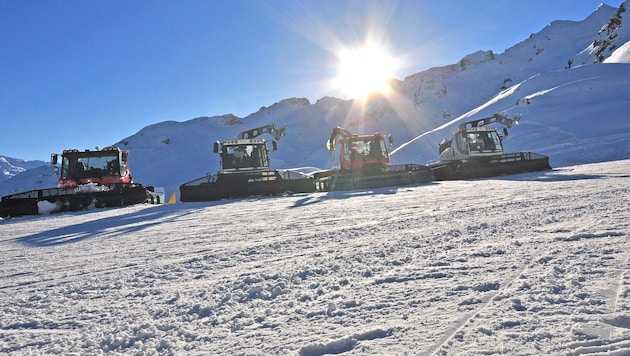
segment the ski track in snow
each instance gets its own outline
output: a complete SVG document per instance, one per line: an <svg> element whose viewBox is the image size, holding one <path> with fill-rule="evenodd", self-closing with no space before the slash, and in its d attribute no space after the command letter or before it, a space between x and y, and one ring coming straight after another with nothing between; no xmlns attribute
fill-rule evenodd
<svg viewBox="0 0 630 356"><path fill-rule="evenodd" d="M491 179L432 183L413 187L384 188L368 191L321 193L157 206L140 206L4 220L0 221L0 242L3 267L0 273L0 352L14 354L279 354L313 355L344 354L450 355L455 354L586 355L603 353L617 355L630 353L630 284L628 242L629 235L630 161L615 161Z"/></svg>

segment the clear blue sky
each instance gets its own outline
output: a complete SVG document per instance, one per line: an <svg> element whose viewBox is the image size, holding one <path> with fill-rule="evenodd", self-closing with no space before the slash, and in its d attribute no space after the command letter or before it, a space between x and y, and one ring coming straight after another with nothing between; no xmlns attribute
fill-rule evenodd
<svg viewBox="0 0 630 356"><path fill-rule="evenodd" d="M579 0L443 0L363 1L321 0L317 1L197 0L172 1L152 0L119 1L51 0L0 0L0 155L31 160L48 160L50 153L69 148L85 149L112 144L148 125L168 120L184 121L200 116L231 114L243 117L285 98L305 97L313 102L324 96L346 97L329 83L336 74L338 48L358 46L369 37L375 38L402 64L395 74L397 80L426 69L455 63L464 56L478 50L492 50L499 54L555 20L582 20L594 11L601 1ZM606 5L618 7L622 0L605 0Z"/></svg>

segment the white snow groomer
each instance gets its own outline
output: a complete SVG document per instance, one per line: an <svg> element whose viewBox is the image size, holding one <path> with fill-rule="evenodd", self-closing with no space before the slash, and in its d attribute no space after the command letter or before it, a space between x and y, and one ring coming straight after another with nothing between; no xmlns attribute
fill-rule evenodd
<svg viewBox="0 0 630 356"><path fill-rule="evenodd" d="M362 189L391 186L400 186L430 182L434 180L433 172L425 166L414 164L406 164L390 165L390 147L393 143L392 135L385 135L378 133L362 135L354 134L344 128L335 127L327 143L327 147L331 154L336 148L337 136L339 144L339 167L326 171L316 173L316 187L318 191L328 191Z"/></svg>
<svg viewBox="0 0 630 356"><path fill-rule="evenodd" d="M304 168L286 169L270 169L269 149L265 140L256 138L264 134L269 134L274 138L271 142L272 150L277 150L277 140L284 136L286 129L284 125L279 129L273 124L249 130L240 133L238 139L214 143L213 152L219 154L221 162L220 171L215 175L209 175L180 185L180 198L181 202L211 201L223 199L261 195L275 195L287 193L311 192L315 190L311 172L317 170Z"/></svg>
<svg viewBox="0 0 630 356"><path fill-rule="evenodd" d="M530 152L504 153L503 148L503 138L508 135L508 129L514 124L518 124L520 117L510 119L504 115L496 114L491 117L475 120L461 124L450 140L442 140L439 145L440 160L436 162L429 162L429 166L434 172L436 180L449 180L479 178L539 171L551 169L549 162L549 157L536 153ZM489 125L495 123L504 124L503 135L499 135L496 129Z"/></svg>
<svg viewBox="0 0 630 356"><path fill-rule="evenodd" d="M40 189L4 196L0 204L0 216L5 217L9 216L36 215L40 213L81 210L91 208L126 206L145 202L154 203L159 203L159 196L154 193L152 187L145 187L140 184L134 183L128 165L128 151L123 151L116 147L108 147L101 150L89 150L81 151L74 149L64 150L61 155L61 165L59 173L59 183L57 188ZM56 171L59 158L59 154L51 154L51 161Z"/></svg>

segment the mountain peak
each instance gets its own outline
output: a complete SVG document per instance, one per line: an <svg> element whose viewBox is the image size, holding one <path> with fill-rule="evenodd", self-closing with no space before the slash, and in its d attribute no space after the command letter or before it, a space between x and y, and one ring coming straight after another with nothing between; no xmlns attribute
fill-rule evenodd
<svg viewBox="0 0 630 356"><path fill-rule="evenodd" d="M347 100L331 97L321 97L314 105L306 98L291 97L277 102L243 118L230 114L219 116L203 116L183 122L168 121L148 126L118 143L131 151L130 162L135 179L146 185L162 186L175 192L181 183L218 171L219 159L212 151L212 141L237 138L240 131L270 124L286 124L287 132L278 150L273 153L272 164L275 168L313 166L325 169L335 165L335 158L326 150L325 143L335 125L345 127L357 133L386 132L394 136L398 145L406 144L394 157L392 164L412 163L421 164L438 157L438 143L444 138L449 138L460 122L501 113L522 115L522 124L506 138L506 151L530 150L550 156L553 166L630 158L630 140L628 123L621 114L629 109L624 93L630 92L630 64L605 64L611 61L627 63L630 59L630 26L623 26L627 12L625 3L617 9L603 4L583 21L555 21L499 55L491 50L481 50L464 56L458 63L433 68L407 76L403 81L392 81L393 95L376 96L363 100Z"/></svg>
<svg viewBox="0 0 630 356"><path fill-rule="evenodd" d="M467 55L461 59L458 63L462 71L471 65L483 63L495 59L495 56L492 50L484 51L480 50L478 51Z"/></svg>
<svg viewBox="0 0 630 356"><path fill-rule="evenodd" d="M28 170L39 167L48 165L48 163L40 160L28 161L22 159L18 159L4 156L0 156L0 182L4 181L10 178Z"/></svg>
<svg viewBox="0 0 630 356"><path fill-rule="evenodd" d="M275 103L268 107L264 106L261 107L258 112L251 115L254 115L265 112L268 113L280 110L283 108L290 108L304 106L309 106L311 105L310 101L306 98L298 98L294 97L292 98L287 98Z"/></svg>
<svg viewBox="0 0 630 356"><path fill-rule="evenodd" d="M625 3L622 3L616 12L600 30L596 38L591 45L590 52L595 54L595 62L602 62L614 52L618 48L626 42L630 34L627 30L621 37L619 31L621 29L624 18L624 14L627 10Z"/></svg>

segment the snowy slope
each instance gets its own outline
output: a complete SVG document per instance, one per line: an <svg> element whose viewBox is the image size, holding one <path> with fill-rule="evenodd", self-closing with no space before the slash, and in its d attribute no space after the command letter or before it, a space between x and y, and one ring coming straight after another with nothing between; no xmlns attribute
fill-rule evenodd
<svg viewBox="0 0 630 356"><path fill-rule="evenodd" d="M276 355L370 354L375 355L491 355L630 355L630 214L627 207L630 196L630 160L585 165L493 179L441 182L409 187L224 201L200 204L148 205L0 221L0 250L3 266L0 270L0 353L7 354Z"/></svg>
<svg viewBox="0 0 630 356"><path fill-rule="evenodd" d="M58 182L58 177L53 168L49 163L38 167L21 172L14 177L6 180L0 183L0 193L2 196L21 192L28 190L50 188L52 187L56 187Z"/></svg>
<svg viewBox="0 0 630 356"><path fill-rule="evenodd" d="M28 161L20 159L11 158L11 157L0 156L0 183L30 169L46 165L47 163L43 161Z"/></svg>
<svg viewBox="0 0 630 356"><path fill-rule="evenodd" d="M630 157L630 122L625 114L630 107L630 97L626 96L630 88L630 64L601 64L599 65L588 65L536 75L507 89L483 105L452 121L442 129L427 133L422 139L435 142L455 131L458 125L473 118L490 116L496 112L506 113L509 117L521 115L521 124L512 128L509 135L505 140L506 151L535 151L549 156L552 166L563 166L573 164L622 159ZM412 144L400 151L415 149Z"/></svg>
<svg viewBox="0 0 630 356"><path fill-rule="evenodd" d="M603 62L607 63L630 63L630 42L627 42L624 44L619 48L613 52L614 53Z"/></svg>

